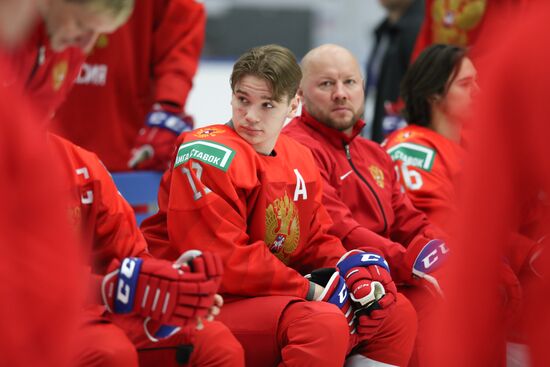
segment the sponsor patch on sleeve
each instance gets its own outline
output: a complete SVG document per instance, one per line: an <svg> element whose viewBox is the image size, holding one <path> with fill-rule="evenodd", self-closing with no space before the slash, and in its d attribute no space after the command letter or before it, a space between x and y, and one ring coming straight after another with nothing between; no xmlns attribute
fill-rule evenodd
<svg viewBox="0 0 550 367"><path fill-rule="evenodd" d="M418 144L403 142L387 150L389 154L394 161L400 160L406 165L416 167L427 171L431 171L436 154L435 150Z"/></svg>
<svg viewBox="0 0 550 367"><path fill-rule="evenodd" d="M222 144L214 142L201 140L196 140L180 145L174 165L174 168L192 159L208 164L225 172L227 171L235 155L235 151L232 149Z"/></svg>

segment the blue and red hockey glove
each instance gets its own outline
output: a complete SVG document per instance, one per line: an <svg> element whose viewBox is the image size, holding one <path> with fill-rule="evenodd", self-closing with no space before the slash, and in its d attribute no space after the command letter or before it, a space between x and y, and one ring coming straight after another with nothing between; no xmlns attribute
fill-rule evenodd
<svg viewBox="0 0 550 367"><path fill-rule="evenodd" d="M193 121L192 117L183 113L181 108L167 104L155 104L153 111L148 114L146 118L146 126L139 131L128 165L131 169L148 170L158 170L163 171L169 168L175 148L175 143L178 136L182 133L193 129Z"/></svg>
<svg viewBox="0 0 550 367"><path fill-rule="evenodd" d="M339 308L345 316L347 320L351 334L355 333L355 316L351 304L347 287L345 281L336 268L323 268L314 270L311 274L306 275L305 278L325 288L319 297L314 300L327 302L333 304Z"/></svg>
<svg viewBox="0 0 550 367"><path fill-rule="evenodd" d="M388 264L381 255L375 253L358 250L352 250L342 256L337 265L340 272L344 277L345 282L350 293L350 299L356 315L357 332L362 335L368 338L375 334L393 305L395 304L397 295L397 289L390 275Z"/></svg>

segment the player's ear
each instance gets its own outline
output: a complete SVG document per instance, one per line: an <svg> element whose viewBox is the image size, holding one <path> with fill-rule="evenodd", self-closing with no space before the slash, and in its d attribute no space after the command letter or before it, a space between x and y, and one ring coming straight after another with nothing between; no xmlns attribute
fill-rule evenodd
<svg viewBox="0 0 550 367"><path fill-rule="evenodd" d="M435 103L439 103L440 102L442 98L440 94L434 94L428 98L428 102L431 104Z"/></svg>
<svg viewBox="0 0 550 367"><path fill-rule="evenodd" d="M291 100L289 104L289 112L288 112L286 117L290 119L294 118L297 112L297 111L299 104L299 99L298 94L291 99Z"/></svg>

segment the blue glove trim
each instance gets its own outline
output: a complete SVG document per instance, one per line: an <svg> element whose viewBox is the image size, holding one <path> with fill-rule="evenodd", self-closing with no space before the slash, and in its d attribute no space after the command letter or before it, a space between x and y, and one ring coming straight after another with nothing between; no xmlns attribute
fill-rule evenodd
<svg viewBox="0 0 550 367"><path fill-rule="evenodd" d="M437 239L435 239L428 242L422 249L416 259L413 265L413 269L424 274L428 274L435 271L441 267L446 260L448 256L449 251L446 246L444 241Z"/></svg>
<svg viewBox="0 0 550 367"><path fill-rule="evenodd" d="M338 282L334 292L330 296L326 302L336 305L338 308L343 309L349 299L349 295L347 287L344 278L340 275L338 275L338 279L334 281Z"/></svg>
<svg viewBox="0 0 550 367"><path fill-rule="evenodd" d="M146 120L146 126L152 127L156 127L166 129L172 132L177 135L179 135L183 132L192 130L190 126L183 121L178 115L174 114L164 111L153 111L147 115Z"/></svg>
<svg viewBox="0 0 550 367"><path fill-rule="evenodd" d="M181 328L179 327L167 325L161 325L156 332L155 331L154 337L158 339L162 339L167 338L173 335L178 332Z"/></svg>
<svg viewBox="0 0 550 367"><path fill-rule="evenodd" d="M380 266L384 268L390 273L389 267L385 259L380 255L373 253L363 252L347 257L340 261L337 265L340 273L345 276L352 268L361 267L366 267L376 265Z"/></svg>
<svg viewBox="0 0 550 367"><path fill-rule="evenodd" d="M143 259L137 258L125 258L119 268L118 279L116 286L116 293L114 301L114 313L128 313L132 311L134 307L134 302L138 279Z"/></svg>

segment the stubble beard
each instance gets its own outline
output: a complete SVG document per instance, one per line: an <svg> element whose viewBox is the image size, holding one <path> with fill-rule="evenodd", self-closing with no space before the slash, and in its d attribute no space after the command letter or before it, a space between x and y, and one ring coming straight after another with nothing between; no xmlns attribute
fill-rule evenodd
<svg viewBox="0 0 550 367"><path fill-rule="evenodd" d="M339 131L344 132L348 130L353 128L357 122L362 117L364 110L364 105L354 112L351 118L344 120L340 119L336 120L330 117L330 113L325 113L316 108L311 109L311 104L305 103L306 110L310 115L318 121L327 126Z"/></svg>

